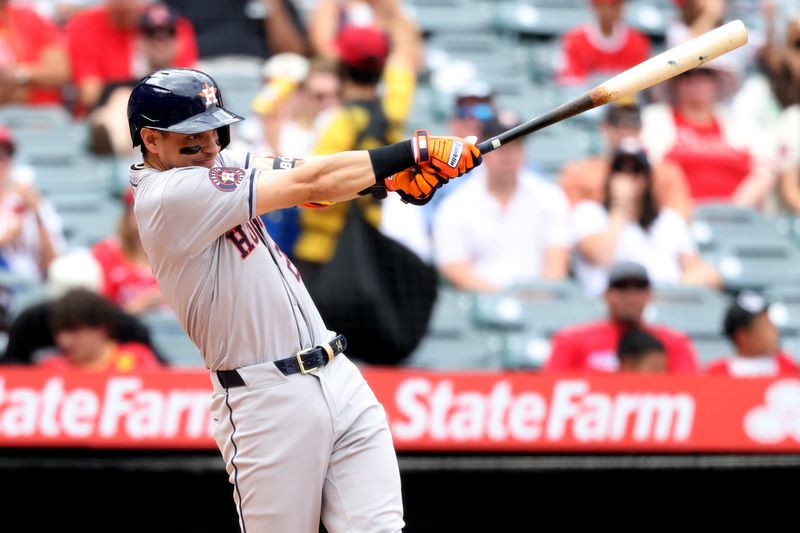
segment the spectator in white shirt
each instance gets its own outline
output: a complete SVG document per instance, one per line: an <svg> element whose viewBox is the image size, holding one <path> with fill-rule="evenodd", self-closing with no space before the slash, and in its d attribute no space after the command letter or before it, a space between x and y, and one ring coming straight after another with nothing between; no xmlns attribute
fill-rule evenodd
<svg viewBox="0 0 800 533"><path fill-rule="evenodd" d="M443 201L434 218L434 260L441 274L454 286L463 290L492 291L542 278L551 279L564 278L568 272L570 241L567 199L559 187L525 170L523 143L512 143L484 156L484 173L471 178ZM488 138L520 123L518 117L512 113L501 112L496 120L489 121L482 132L482 138Z"/></svg>
<svg viewBox="0 0 800 533"><path fill-rule="evenodd" d="M625 260L639 263L646 267L649 277L654 284L676 284L683 283L704 284L717 287L721 284L721 279L715 269L700 259L685 220L677 211L667 207L658 210L654 199L651 167L647 157L636 139L628 138L623 140L612 158L611 170L605 186L604 202L584 201L575 206L572 219L576 250L574 268L575 274L589 295L599 295L606 289L609 263Z"/></svg>
<svg viewBox="0 0 800 533"><path fill-rule="evenodd" d="M49 265L63 249L65 244L61 229L61 221L54 209L41 195L30 181L30 176L20 175L16 172L13 159L16 148L16 144L9 129L0 125L0 269L33 281L41 281Z"/></svg>

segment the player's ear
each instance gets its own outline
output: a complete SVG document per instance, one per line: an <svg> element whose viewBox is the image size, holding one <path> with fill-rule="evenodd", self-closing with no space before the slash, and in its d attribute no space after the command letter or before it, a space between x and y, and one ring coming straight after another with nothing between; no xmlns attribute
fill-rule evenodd
<svg viewBox="0 0 800 533"><path fill-rule="evenodd" d="M148 128L141 128L140 133L143 144L147 151L154 154L159 153L162 142L162 132Z"/></svg>

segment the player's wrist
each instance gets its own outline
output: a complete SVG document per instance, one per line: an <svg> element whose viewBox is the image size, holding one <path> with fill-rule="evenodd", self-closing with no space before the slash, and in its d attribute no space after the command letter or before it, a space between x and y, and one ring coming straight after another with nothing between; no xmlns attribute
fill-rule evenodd
<svg viewBox="0 0 800 533"><path fill-rule="evenodd" d="M417 162L412 140L407 140L401 142L373 149L367 151L369 155L377 185L382 185L385 179L401 171L405 170L414 166Z"/></svg>

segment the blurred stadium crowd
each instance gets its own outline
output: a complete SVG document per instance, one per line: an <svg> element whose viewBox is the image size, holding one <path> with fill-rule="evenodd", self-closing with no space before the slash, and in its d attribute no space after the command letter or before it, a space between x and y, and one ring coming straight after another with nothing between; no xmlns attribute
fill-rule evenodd
<svg viewBox="0 0 800 533"><path fill-rule="evenodd" d="M126 169L139 155L131 149L126 114L127 97L135 80L154 69L169 66L200 68L218 80L226 107L249 119L233 128L232 147L256 154L300 157L398 142L419 128L485 139L546 111L644 59L731 20L742 19L750 33L749 45L632 98L585 113L487 155L481 168L443 188L423 208L369 197L323 209L290 209L263 216L272 236L297 266L325 316L343 333L363 329L364 362L441 369L623 370L768 375L800 372L800 113L800 6L793 0L211 0L0 0L0 275L3 340L0 362L126 371L162 365L199 366L202 360L164 303L138 239ZM381 342L398 334L395 322L412 324L407 342ZM390 254L370 230L404 245Z"/></svg>

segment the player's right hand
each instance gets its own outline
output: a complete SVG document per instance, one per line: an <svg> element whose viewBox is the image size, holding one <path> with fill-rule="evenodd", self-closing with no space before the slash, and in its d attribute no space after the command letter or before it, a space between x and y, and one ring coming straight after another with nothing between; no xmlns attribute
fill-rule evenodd
<svg viewBox="0 0 800 533"><path fill-rule="evenodd" d="M464 139L458 137L442 136L430 136L426 130L416 130L413 140L416 159L420 171L435 174L444 181L461 176L482 162L482 157L475 143L477 139L471 136Z"/></svg>
<svg viewBox="0 0 800 533"><path fill-rule="evenodd" d="M405 203L409 203L415 205L424 205L430 201L436 189L442 186L447 181L436 174L423 170L418 167L411 168L397 173L384 180L384 185L387 190L396 192Z"/></svg>

